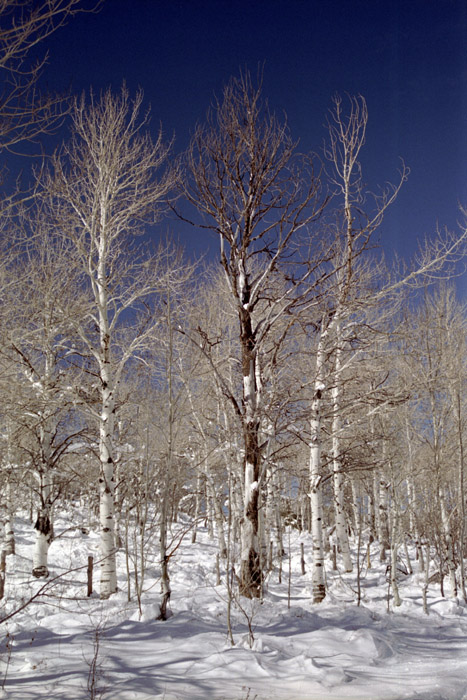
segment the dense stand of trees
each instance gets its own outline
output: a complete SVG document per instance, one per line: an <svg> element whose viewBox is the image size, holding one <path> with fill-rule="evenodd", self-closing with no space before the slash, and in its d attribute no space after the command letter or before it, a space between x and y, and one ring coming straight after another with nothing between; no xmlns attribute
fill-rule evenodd
<svg viewBox="0 0 467 700"><path fill-rule="evenodd" d="M23 71L11 99L1 104L3 148L50 130L58 114L68 113L70 137L37 173L29 194L6 193L1 206L2 255L0 270L0 477L4 557L14 553L14 515L29 502L36 542L32 574L40 579L49 575L49 548L54 536L54 513L73 504L81 516L75 527L100 527L100 597L107 598L117 590L116 554L125 554L129 596L142 600L147 560L158 560L162 585L161 619L169 615L172 524L184 513L194 542L199 519L205 519L219 546L219 569L225 572L230 594L261 598L269 570L280 565L284 552L283 532L286 524L312 533L313 602L326 597L325 552L334 547L337 566L349 572L353 567L351 536L366 544L377 540L382 560L388 556L394 604L400 602L396 575L398 554L413 543L422 569L435 559L442 587L446 576L450 596L464 595L465 507L466 310L445 278L465 251L466 232L439 234L425 244L412 268L388 270L373 245L373 237L408 174L403 167L398 180L367 204L359 161L368 118L364 98L335 99L329 115L328 136L323 156L301 157L286 125L270 112L260 89L247 73L230 81L176 165L160 133L153 139L141 92L133 98L126 89L59 102L49 97L30 111L38 73ZM219 262L194 265L171 243L138 245L138 235L151 232L166 208L177 211L180 201L195 235L219 235ZM15 74L14 60L23 62L27 48L75 10L76 0L49 2L23 19L23 44L18 28L0 33L11 54L1 65ZM16 5L6 1L0 7L0 17Z"/></svg>

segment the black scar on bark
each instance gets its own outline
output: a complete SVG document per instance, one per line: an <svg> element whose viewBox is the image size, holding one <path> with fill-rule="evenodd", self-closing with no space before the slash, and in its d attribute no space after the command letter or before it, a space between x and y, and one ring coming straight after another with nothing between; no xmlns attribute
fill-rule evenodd
<svg viewBox="0 0 467 700"><path fill-rule="evenodd" d="M43 534L48 535L51 531L51 523L50 519L48 515L43 515L39 514L35 523L34 528Z"/></svg>

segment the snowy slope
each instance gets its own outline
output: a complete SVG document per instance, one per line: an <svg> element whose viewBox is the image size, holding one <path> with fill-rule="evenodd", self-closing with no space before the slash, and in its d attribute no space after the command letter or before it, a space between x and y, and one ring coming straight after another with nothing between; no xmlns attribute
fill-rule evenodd
<svg viewBox="0 0 467 700"><path fill-rule="evenodd" d="M156 566L151 566L141 617L136 603L127 600L124 558L120 555L120 592L107 601L86 597L86 569L65 576L49 592L1 626L0 667L0 696L16 700L104 698L108 700L190 700L209 698L220 700L335 700L343 698L394 700L460 700L467 697L467 608L462 604L439 597L439 586L429 586L429 616L422 611L422 576L415 574L401 581L402 607L387 610L385 567L374 558L372 570L362 569L363 602L357 607L355 573L342 575L327 569L330 591L323 604L312 606L308 574L300 575L299 542L305 542L305 553L312 551L308 537L291 531L291 578L289 603L289 562L284 558L281 585L276 570L270 575L263 603L242 600L243 612L234 605L232 612L234 646L227 640L226 585L216 586L215 545L202 529L195 545L187 535L171 561L172 617L165 622L156 621L159 598ZM44 584L31 579L32 539L30 523L17 521L17 554L8 558L7 588L2 613L11 609ZM72 529L53 543L50 550L51 576L85 564L88 554L97 554L97 536ZM97 661L93 687L92 664ZM58 522L56 532L66 524Z"/></svg>

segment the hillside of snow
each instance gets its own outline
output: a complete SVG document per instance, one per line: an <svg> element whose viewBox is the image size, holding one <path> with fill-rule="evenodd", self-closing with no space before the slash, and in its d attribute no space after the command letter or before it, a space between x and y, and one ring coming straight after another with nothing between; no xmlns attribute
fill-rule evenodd
<svg viewBox="0 0 467 700"><path fill-rule="evenodd" d="M281 584L277 566L268 576L263 601L233 600L231 609L232 645L227 634L227 591L224 574L216 586L216 544L201 527L194 545L186 521L173 526L173 539L186 532L170 560L172 616L166 621L157 621L160 600L156 546L153 560L148 563L141 613L135 600L128 601L125 556L119 553L119 593L107 601L100 601L96 593L86 596L86 566L88 555L97 557L98 535L74 529L62 518L56 522L57 537L50 546L50 579L42 595L1 625L0 668L0 697L16 700L83 700L88 697L109 700L339 700L345 698L363 700L467 700L467 609L463 602L441 598L438 584L431 584L428 591L428 616L423 612L422 593L424 578L413 561L414 574L400 577L401 607L394 608L387 588L386 563L380 563L375 550L369 570L366 557L361 557L361 604L357 606L357 575L333 572L330 558L327 562L328 595L321 605L312 605L310 573L301 574L300 545L303 541L306 561L312 556L309 536L291 529L284 540L288 551L282 563ZM1 608L1 617L21 607L45 582L31 577L33 530L29 521L17 519L16 555L8 556L5 593Z"/></svg>

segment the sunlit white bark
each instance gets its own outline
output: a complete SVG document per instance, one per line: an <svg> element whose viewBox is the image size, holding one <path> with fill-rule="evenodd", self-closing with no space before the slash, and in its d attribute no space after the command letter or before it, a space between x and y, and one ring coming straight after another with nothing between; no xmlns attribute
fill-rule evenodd
<svg viewBox="0 0 467 700"><path fill-rule="evenodd" d="M321 482L322 478L321 455L322 430L321 421L321 414L322 394L325 388L324 378L325 366L325 350L324 346L329 329L324 329L321 333L317 349L314 391L310 412L310 455L309 460L310 482L310 493L312 528L312 588L313 602L318 603L324 599L326 594L324 563L323 525L323 510Z"/></svg>
<svg viewBox="0 0 467 700"><path fill-rule="evenodd" d="M334 497L335 515L336 535L342 558L344 569L347 573L352 571L352 565L347 526L347 519L345 511L344 480L342 469L341 444L342 416L341 398L342 388L340 379L342 343L340 331L340 323L336 322L336 337L335 364L334 368L335 376L334 386L331 391L333 416L332 431L332 452Z"/></svg>

